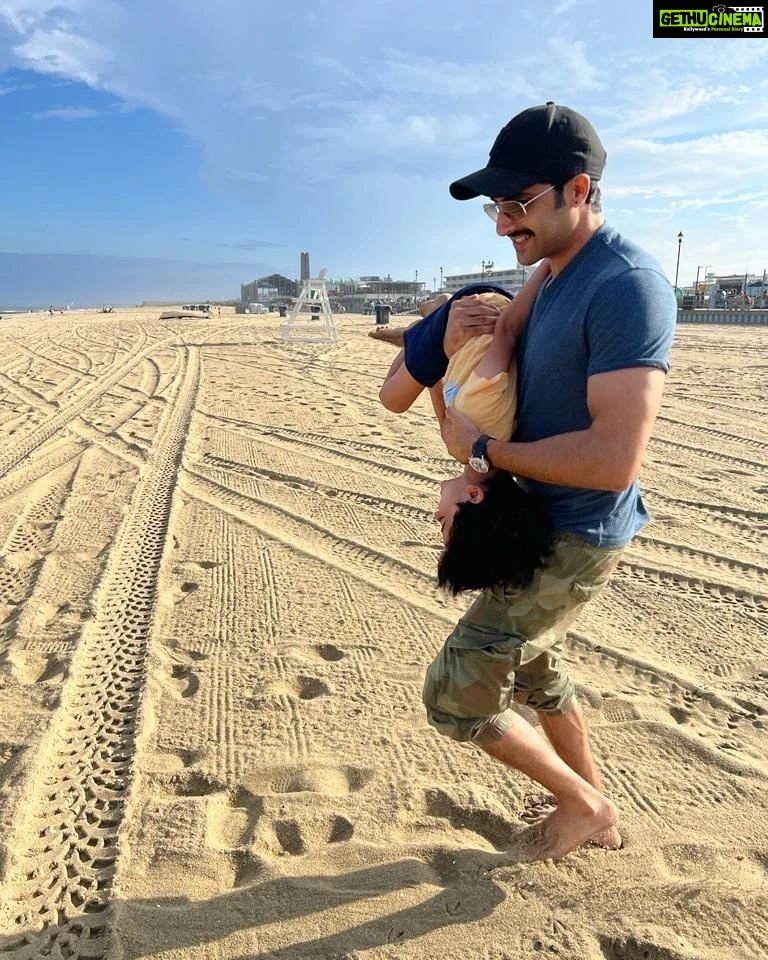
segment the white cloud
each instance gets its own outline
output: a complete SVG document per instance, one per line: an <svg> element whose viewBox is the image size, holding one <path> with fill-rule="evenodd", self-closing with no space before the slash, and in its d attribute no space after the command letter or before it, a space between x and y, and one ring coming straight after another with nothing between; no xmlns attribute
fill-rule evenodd
<svg viewBox="0 0 768 960"><path fill-rule="evenodd" d="M598 78L598 69L589 62L584 42L580 40L567 40L561 36L555 36L549 40L548 45L554 60L549 66L556 73L565 73L571 90L602 90L606 84Z"/></svg>
<svg viewBox="0 0 768 960"><path fill-rule="evenodd" d="M593 119L609 151L604 193L608 215L615 199L632 236L664 230L683 218L698 218L702 233L723 225L722 216L742 218L745 205L752 236L730 240L739 250L765 234L762 182L768 145L767 44L740 40L653 41L631 34L631 24L642 19L634 8L620 18L601 18L593 0L559 0L551 13L524 1L512 8L502 0L489 0L498 15L487 29L460 0L428 0L418 5L402 0L343 6L336 0L317 0L309 17L301 0L270 5L234 0L215 4L175 0L0 0L0 66L34 71L110 93L118 100L111 111L148 108L162 115L201 152L209 182L245 196L265 196L265 188L312 195L331 212L343 207L351 220L362 195L405 230L414 209L425 219L447 205L438 226L445 259L460 266L468 248L487 236L482 218L465 232L466 209L447 200L447 182L482 165L499 127L521 108L550 99L573 106ZM34 100L39 117L88 118L83 109ZM318 246L327 230L316 230Z"/></svg>
<svg viewBox="0 0 768 960"><path fill-rule="evenodd" d="M98 111L90 108L72 107L59 107L33 113L32 117L37 120L56 119L68 120L70 121L95 118L100 115Z"/></svg>

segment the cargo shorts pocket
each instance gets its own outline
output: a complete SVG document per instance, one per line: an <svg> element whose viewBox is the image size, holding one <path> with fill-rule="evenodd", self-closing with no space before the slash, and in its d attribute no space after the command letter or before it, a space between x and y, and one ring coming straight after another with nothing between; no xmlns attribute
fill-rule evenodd
<svg viewBox="0 0 768 960"><path fill-rule="evenodd" d="M515 673L520 664L522 647L526 639L521 636L492 632L460 622L448 639L427 672L424 690L424 701L428 708L442 713L464 718L490 717L502 713L510 706L514 689Z"/></svg>
<svg viewBox="0 0 768 960"><path fill-rule="evenodd" d="M599 594L609 582L620 558L620 551L616 551L615 555L602 563L600 569L594 572L591 576L579 577L572 582L570 590L571 596L575 602L579 604L587 602Z"/></svg>

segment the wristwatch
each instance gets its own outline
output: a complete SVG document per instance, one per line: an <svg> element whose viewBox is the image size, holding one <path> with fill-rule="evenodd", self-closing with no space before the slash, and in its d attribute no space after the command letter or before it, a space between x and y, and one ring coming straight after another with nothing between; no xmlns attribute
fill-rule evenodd
<svg viewBox="0 0 768 960"><path fill-rule="evenodd" d="M487 443L491 438L486 435L480 435L474 442L471 449L471 455L469 461L469 466L478 473L487 473L492 465L487 453Z"/></svg>

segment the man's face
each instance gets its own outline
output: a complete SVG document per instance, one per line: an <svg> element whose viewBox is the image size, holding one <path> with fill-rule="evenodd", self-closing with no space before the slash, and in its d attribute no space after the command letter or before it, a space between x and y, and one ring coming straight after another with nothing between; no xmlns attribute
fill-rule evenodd
<svg viewBox="0 0 768 960"><path fill-rule="evenodd" d="M470 483L464 475L462 475L442 482L440 499L434 517L440 523L443 542L447 547L454 518L461 503L468 502L478 502L483 499L484 491L482 484L476 483Z"/></svg>
<svg viewBox="0 0 768 960"><path fill-rule="evenodd" d="M512 241L519 263L527 267L546 257L556 256L568 247L574 228L567 205L557 206L560 195L555 189L545 193L550 183L535 183L521 193L511 197L495 198L498 203L502 200L516 200L524 204L536 197L538 198L527 207L524 215L519 219L514 219L500 211L496 225L497 235L508 238Z"/></svg>

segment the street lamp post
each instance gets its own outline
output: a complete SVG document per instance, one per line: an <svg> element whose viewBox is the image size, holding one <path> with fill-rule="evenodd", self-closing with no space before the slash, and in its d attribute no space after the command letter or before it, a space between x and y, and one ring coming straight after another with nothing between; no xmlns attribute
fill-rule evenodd
<svg viewBox="0 0 768 960"><path fill-rule="evenodd" d="M442 292L443 286L443 268L444 267L440 266L440 292Z"/></svg>
<svg viewBox="0 0 768 960"><path fill-rule="evenodd" d="M481 263L482 268L481 273L481 279L485 279L486 274L489 276L494 266L494 261L484 261L484 259Z"/></svg>
<svg viewBox="0 0 768 960"><path fill-rule="evenodd" d="M678 242L677 263L676 267L675 282L675 292L677 293L678 286L679 266L680 262L681 248L683 237L683 233L679 232L677 236Z"/></svg>

